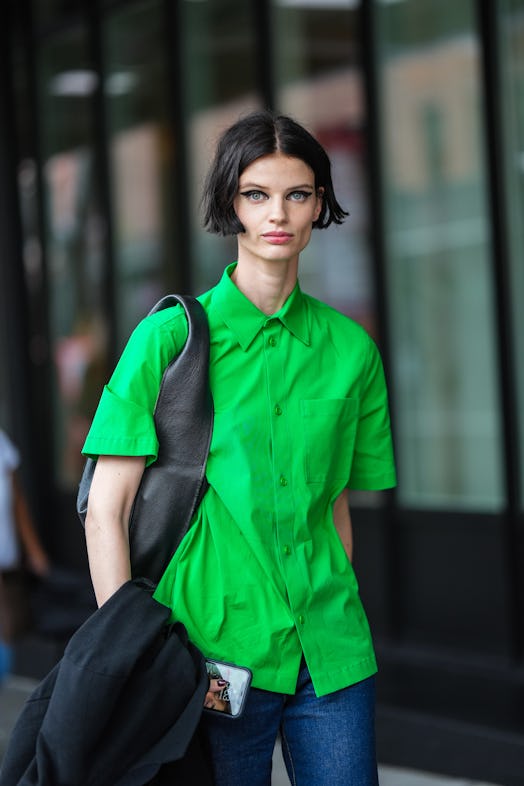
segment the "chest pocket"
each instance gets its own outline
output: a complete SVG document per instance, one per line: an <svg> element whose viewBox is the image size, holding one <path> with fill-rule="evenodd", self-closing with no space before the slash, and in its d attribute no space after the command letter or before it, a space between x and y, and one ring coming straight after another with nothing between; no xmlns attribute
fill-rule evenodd
<svg viewBox="0 0 524 786"><path fill-rule="evenodd" d="M345 398L343 399L316 399L302 400L300 406L303 424L305 444L305 463L306 479L308 483L320 483L329 480L347 481L350 475L358 417L358 399Z"/></svg>

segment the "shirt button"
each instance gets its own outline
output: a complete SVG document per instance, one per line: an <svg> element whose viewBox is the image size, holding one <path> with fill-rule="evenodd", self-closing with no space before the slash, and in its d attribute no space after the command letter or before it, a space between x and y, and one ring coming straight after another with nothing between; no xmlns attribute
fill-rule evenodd
<svg viewBox="0 0 524 786"><path fill-rule="evenodd" d="M282 411L281 407L277 404L276 406L275 404L274 411L275 415L279 416L282 415Z"/></svg>
<svg viewBox="0 0 524 786"><path fill-rule="evenodd" d="M283 487L287 486L288 482L285 476L281 475L279 481L281 486Z"/></svg>
<svg viewBox="0 0 524 786"><path fill-rule="evenodd" d="M272 347L275 347L277 343L276 337L272 336L268 338L268 345Z"/></svg>
<svg viewBox="0 0 524 786"><path fill-rule="evenodd" d="M300 625L304 625L305 623L305 618L302 614L298 616L298 621Z"/></svg>
<svg viewBox="0 0 524 786"><path fill-rule="evenodd" d="M291 553L291 548L290 546L286 544L283 548L283 553L287 556L289 556Z"/></svg>

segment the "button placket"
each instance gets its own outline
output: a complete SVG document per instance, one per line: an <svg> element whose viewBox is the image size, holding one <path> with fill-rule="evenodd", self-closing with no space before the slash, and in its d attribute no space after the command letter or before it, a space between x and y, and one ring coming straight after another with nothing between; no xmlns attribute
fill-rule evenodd
<svg viewBox="0 0 524 786"><path fill-rule="evenodd" d="M293 441L290 437L286 415L288 411L288 398L289 392L286 387L286 352L285 329L281 326L282 334L265 336L264 349L268 387L270 423L275 495L275 516L276 544L281 557L280 562L283 580L287 590L291 611L299 628L306 622L302 614L303 623L299 623L299 616L297 610L303 608L303 599L301 595L301 579L297 574L298 565L295 556L295 515L293 499L293 462L292 447Z"/></svg>

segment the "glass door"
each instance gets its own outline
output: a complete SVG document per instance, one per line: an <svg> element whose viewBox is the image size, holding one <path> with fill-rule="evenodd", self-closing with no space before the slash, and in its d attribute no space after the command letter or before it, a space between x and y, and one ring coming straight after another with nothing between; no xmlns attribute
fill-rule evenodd
<svg viewBox="0 0 524 786"><path fill-rule="evenodd" d="M479 47L474 2L457 3L452 0L404 0L401 4L376 1L381 101L381 130L385 175L386 249L394 402L400 503L408 507L498 512L504 504L495 330L491 273L491 245L483 135L483 104Z"/></svg>

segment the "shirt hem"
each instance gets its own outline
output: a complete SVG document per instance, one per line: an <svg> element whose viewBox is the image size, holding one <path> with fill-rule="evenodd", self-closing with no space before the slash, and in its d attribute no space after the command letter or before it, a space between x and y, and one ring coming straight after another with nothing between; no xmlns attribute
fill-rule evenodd
<svg viewBox="0 0 524 786"><path fill-rule="evenodd" d="M362 660L334 671L330 671L327 677L315 675L310 672L315 693L318 698L351 686L375 674L378 670L375 656L372 655ZM273 672L266 674L257 667L256 676L253 680L253 687L267 691L289 695L294 695L296 691L296 682L289 679L281 679Z"/></svg>
<svg viewBox="0 0 524 786"><path fill-rule="evenodd" d="M383 475L375 478L365 477L352 477L347 485L350 490L375 491L390 489L396 487L397 483L396 475Z"/></svg>
<svg viewBox="0 0 524 786"><path fill-rule="evenodd" d="M131 456L152 456L156 458L157 454L157 447L153 447L150 441L140 441L135 438L131 439L120 438L114 441L106 440L91 440L85 444L81 451L83 455L96 460L100 455Z"/></svg>
<svg viewBox="0 0 524 786"><path fill-rule="evenodd" d="M351 686L368 678L377 673L378 670L375 656L371 656L349 666L345 666L334 674L330 671L328 680L321 677L315 678L312 674L312 680L316 696L320 698L323 696Z"/></svg>

